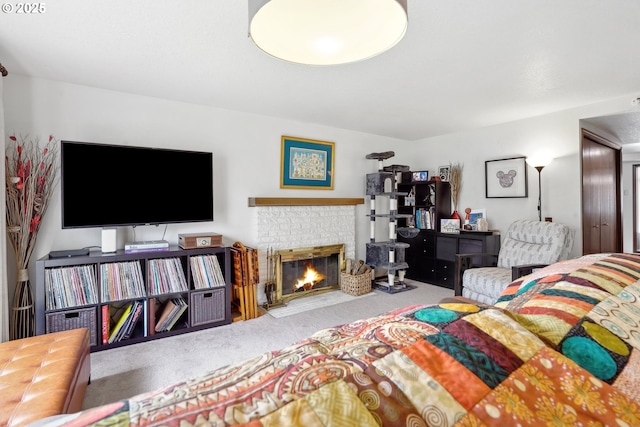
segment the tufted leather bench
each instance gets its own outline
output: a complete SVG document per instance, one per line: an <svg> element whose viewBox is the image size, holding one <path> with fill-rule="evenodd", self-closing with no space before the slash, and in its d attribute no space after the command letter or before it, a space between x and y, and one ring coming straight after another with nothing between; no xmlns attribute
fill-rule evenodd
<svg viewBox="0 0 640 427"><path fill-rule="evenodd" d="M39 419L60 414L74 412L81 410L86 389L90 375L90 355L89 332L86 327L0 343L0 426L22 426Z"/></svg>

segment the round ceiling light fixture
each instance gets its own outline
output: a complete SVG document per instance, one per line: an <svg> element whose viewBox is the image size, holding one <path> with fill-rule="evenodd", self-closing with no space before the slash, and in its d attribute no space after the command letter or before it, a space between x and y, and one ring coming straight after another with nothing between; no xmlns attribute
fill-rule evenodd
<svg viewBox="0 0 640 427"><path fill-rule="evenodd" d="M333 65L349 63L371 58L384 52L396 45L403 37L407 30L408 20L406 0L249 0L249 35L258 48L270 55L286 61L309 65Z"/></svg>

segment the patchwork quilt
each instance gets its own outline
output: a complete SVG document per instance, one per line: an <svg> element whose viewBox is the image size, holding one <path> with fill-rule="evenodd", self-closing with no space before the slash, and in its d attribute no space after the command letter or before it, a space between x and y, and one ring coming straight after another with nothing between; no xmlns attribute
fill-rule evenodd
<svg viewBox="0 0 640 427"><path fill-rule="evenodd" d="M631 254L600 254L557 263L512 283L494 307L456 302L433 305L413 305L374 317L327 329L289 347L166 388L42 423L51 425L172 426L206 425L211 426L457 426L640 426L640 256Z"/></svg>

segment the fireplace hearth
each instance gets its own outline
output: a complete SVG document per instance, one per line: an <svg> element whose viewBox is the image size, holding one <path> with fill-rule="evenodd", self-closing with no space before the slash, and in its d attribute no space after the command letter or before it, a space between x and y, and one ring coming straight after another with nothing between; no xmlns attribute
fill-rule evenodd
<svg viewBox="0 0 640 427"><path fill-rule="evenodd" d="M293 299L340 289L340 271L344 269L345 255L344 244L277 250L271 256L274 268L273 287L268 286L264 288L267 295L267 303L264 308L269 308L284 304Z"/></svg>

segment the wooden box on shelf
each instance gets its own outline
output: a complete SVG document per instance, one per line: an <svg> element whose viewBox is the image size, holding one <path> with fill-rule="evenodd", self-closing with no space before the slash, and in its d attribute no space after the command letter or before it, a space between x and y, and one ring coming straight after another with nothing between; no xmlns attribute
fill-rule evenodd
<svg viewBox="0 0 640 427"><path fill-rule="evenodd" d="M218 247L222 246L222 235L215 233L186 233L184 234L179 234L178 237L179 238L178 243L180 248L185 249L189 249L209 247Z"/></svg>

